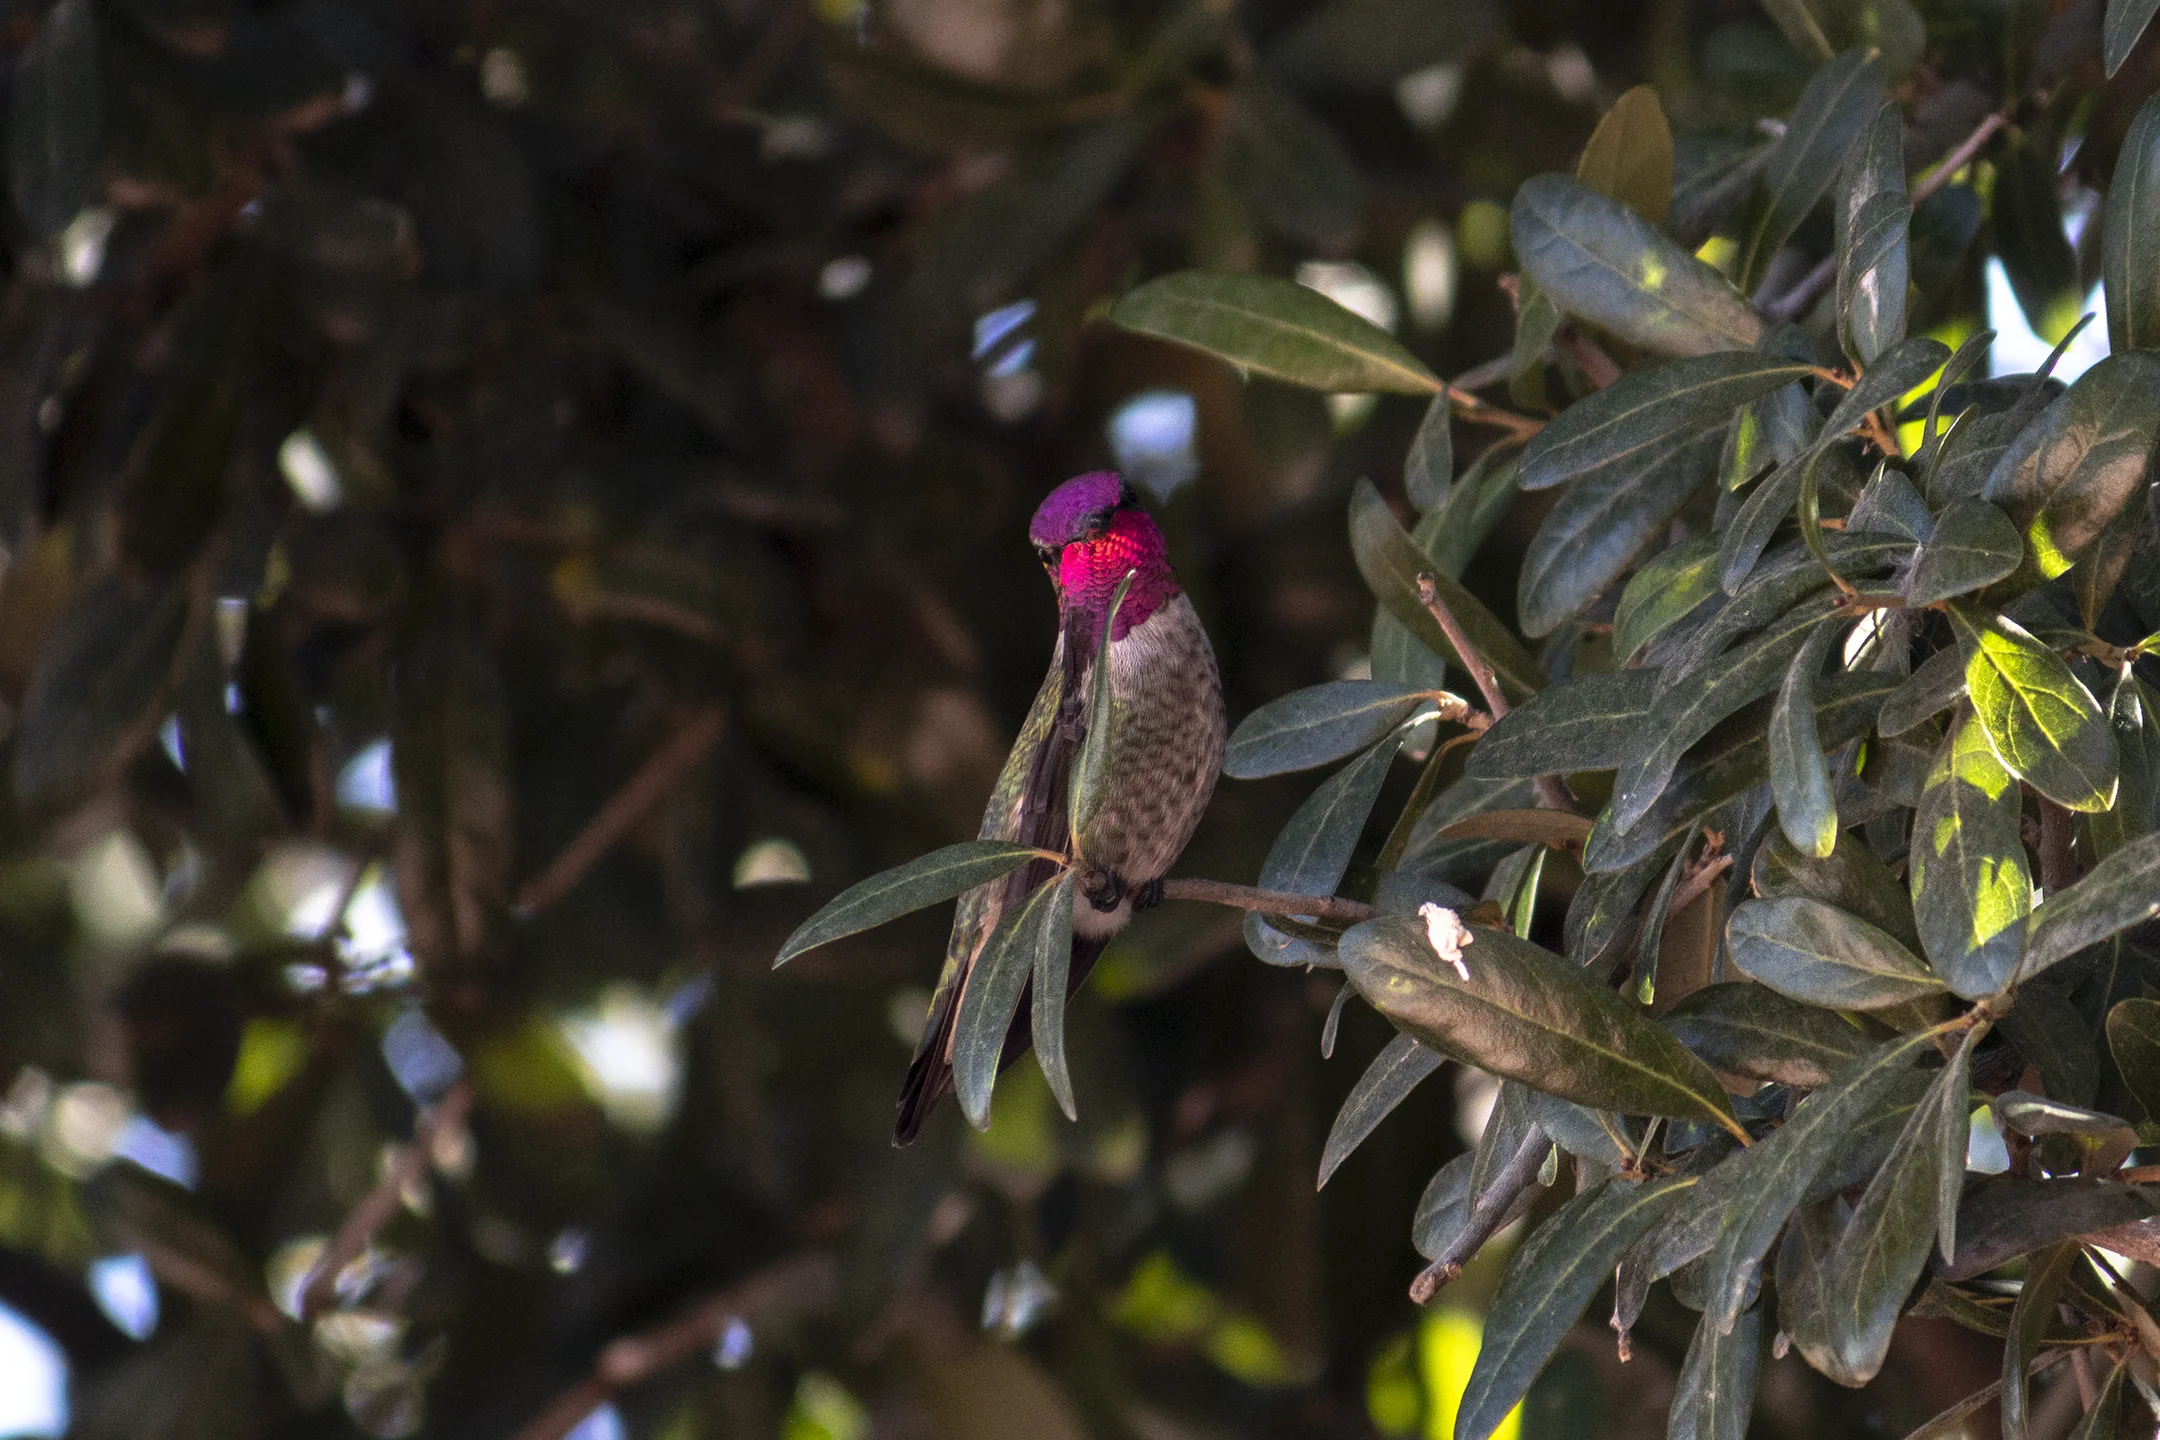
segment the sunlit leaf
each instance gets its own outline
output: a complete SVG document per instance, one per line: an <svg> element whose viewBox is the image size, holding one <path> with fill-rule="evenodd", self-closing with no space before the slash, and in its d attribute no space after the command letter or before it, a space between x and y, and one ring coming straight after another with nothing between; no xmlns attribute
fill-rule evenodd
<svg viewBox="0 0 2160 1440"><path fill-rule="evenodd" d="M1967 690L1990 748L2004 767L2045 795L2072 810L2100 810L2112 804L2117 787L2114 750L2105 714L2059 654L2008 618L1953 606L1949 611L1966 663Z"/></svg>
<svg viewBox="0 0 2160 1440"><path fill-rule="evenodd" d="M1921 945L1933 969L1958 994L1971 998L1994 993L2014 975L2025 946L2025 919L2031 908L2031 881L2020 831L2022 808L2017 782L1998 762L1977 719L1967 715L1944 741L1915 809L1909 858L1913 909Z"/></svg>
<svg viewBox="0 0 2160 1440"><path fill-rule="evenodd" d="M1640 84L1621 94L1597 125L1578 160L1575 177L1588 188L1626 204L1654 226L1664 224L1673 189L1673 135L1654 89Z"/></svg>
<svg viewBox="0 0 2160 1440"><path fill-rule="evenodd" d="M1185 270L1153 280L1126 294L1112 309L1110 319L1128 328L1202 349L1248 371L1312 389L1333 392L1437 393L1442 383L1389 334L1308 287L1278 278Z"/></svg>
<svg viewBox="0 0 2160 1440"><path fill-rule="evenodd" d="M1225 754L1224 773L1239 779L1259 778L1328 764L1370 746L1431 698L1430 690L1382 681L1336 681L1293 692L1253 711L1231 734Z"/></svg>
<svg viewBox="0 0 2160 1440"><path fill-rule="evenodd" d="M1717 540L1708 536L1695 538L1660 552L1629 578L1614 615L1614 654L1622 660L1633 656L1645 643L1692 612L1718 590L1716 568Z"/></svg>
<svg viewBox="0 0 2160 1440"><path fill-rule="evenodd" d="M2004 508L2023 533L2041 575L2049 579L2069 568L2145 487L2156 436L2160 436L2160 356L2136 351L2108 356L2081 375L2009 444L1989 475L1984 496Z"/></svg>
<svg viewBox="0 0 2160 1440"><path fill-rule="evenodd" d="M1718 1071L1810 1090L1826 1083L1841 1069L1866 1055L1880 1040L1881 1036L1823 1008L1791 1000L1766 986L1746 983L1722 983L1706 987L1686 997L1659 1022L1692 1051Z"/></svg>

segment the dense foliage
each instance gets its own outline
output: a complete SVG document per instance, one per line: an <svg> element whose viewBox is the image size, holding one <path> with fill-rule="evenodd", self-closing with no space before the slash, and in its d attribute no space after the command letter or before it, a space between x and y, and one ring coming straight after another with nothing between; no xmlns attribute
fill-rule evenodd
<svg viewBox="0 0 2160 1440"><path fill-rule="evenodd" d="M1001 0L394 4L386 0L60 0L9 11L0 457L0 1300L60 1342L81 1435L1067 1436L1820 1434L1910 1428L1996 1371L2006 1432L2110 1434L2153 1400L2160 1225L2141 1161L2160 1121L2160 655L2160 98L2150 1L1724 0L1033 5ZM1023 518L1056 478L1117 459L1153 494L1241 723L1178 900L1138 922L1069 1005L1036 1007L1037 1061L994 1073L1005 1014L973 1014L969 1106L896 1153L890 1109L939 950L939 901L1029 858L968 836L1052 640ZM2068 382L1989 363L1989 274L2038 334L2067 345L2096 284L2110 354ZM1045 959L1062 880L992 945L1011 1000ZM1582 1316L1610 1292L1620 1346Z"/></svg>

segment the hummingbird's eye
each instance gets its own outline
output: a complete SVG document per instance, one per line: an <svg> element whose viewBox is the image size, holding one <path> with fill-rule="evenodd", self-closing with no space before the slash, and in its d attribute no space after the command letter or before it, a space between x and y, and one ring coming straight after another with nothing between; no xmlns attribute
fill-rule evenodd
<svg viewBox="0 0 2160 1440"><path fill-rule="evenodd" d="M1057 548L1047 545L1037 544L1035 548L1039 558L1045 566L1050 566L1056 561L1058 553Z"/></svg>

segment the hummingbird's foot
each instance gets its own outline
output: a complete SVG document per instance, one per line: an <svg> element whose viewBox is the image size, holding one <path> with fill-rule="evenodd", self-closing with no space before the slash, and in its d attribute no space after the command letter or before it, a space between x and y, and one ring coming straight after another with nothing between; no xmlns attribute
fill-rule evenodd
<svg viewBox="0 0 2160 1440"><path fill-rule="evenodd" d="M1154 908L1163 902L1165 882L1161 876L1138 887L1133 891L1132 910L1136 914Z"/></svg>
<svg viewBox="0 0 2160 1440"><path fill-rule="evenodd" d="M1092 869L1082 874L1078 886L1080 893L1094 910L1106 913L1115 911L1127 896L1128 888L1125 879L1114 870Z"/></svg>

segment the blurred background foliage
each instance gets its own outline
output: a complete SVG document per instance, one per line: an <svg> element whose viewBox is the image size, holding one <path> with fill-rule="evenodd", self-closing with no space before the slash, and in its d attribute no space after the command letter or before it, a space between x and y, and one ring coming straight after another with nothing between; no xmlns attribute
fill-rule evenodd
<svg viewBox="0 0 2160 1440"><path fill-rule="evenodd" d="M1235 913L1172 905L1133 926L1072 1012L1080 1124L1063 1122L1032 1064L1010 1072L985 1135L947 1111L919 1146L890 1148L892 1104L942 947L942 916L922 916L768 973L780 938L845 883L972 831L1052 644L1052 602L1022 536L1030 508L1062 476L1115 462L1150 492L1221 655L1230 712L1370 664L1372 606L1343 543L1342 505L1361 474L1395 484L1417 403L1304 394L1099 321L1133 282L1188 264L1294 275L1398 333L1435 369L1503 381L1515 331L1506 203L1530 174L1567 169L1615 96L1647 81L1680 131L1678 200L1731 193L1828 44L1881 47L1918 156L1941 156L2012 92L2052 96L1915 227L1916 331L1992 322L2044 354L2093 282L2097 247L2068 235L2160 66L2148 44L2102 86L2087 0L974 0L17 0L4 11L7 215L0 306L0 1093L0 1428L93 1436L1130 1437L1446 1435L1493 1276L1477 1267L1422 1316L1407 1300L1408 1219L1427 1175L1477 1130L1490 1090L1427 1085L1316 1194L1326 1124L1388 1028L1352 1006L1331 1062L1318 1055L1333 982L1245 961ZM1758 1434L1808 1436L1910 1424L1987 1380L1999 1362L1968 1336L1913 1321L1876 1386L1838 1393L1790 1359L1766 1366ZM1657 1435L1692 1317L1651 1309L1626 1367L1588 1326L1531 1395L1522 1435ZM1180 872L1249 882L1302 785L1226 783ZM1465 578L1504 616L1538 501L1525 496ZM2073 123L2083 142L2058 182L2050 158ZM1464 464L1490 434L1457 425Z"/></svg>

